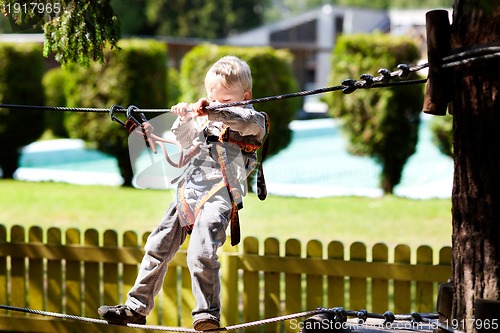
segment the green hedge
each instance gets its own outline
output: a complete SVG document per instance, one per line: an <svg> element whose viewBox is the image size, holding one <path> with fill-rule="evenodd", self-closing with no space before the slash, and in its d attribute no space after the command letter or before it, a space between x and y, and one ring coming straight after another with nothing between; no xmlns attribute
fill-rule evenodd
<svg viewBox="0 0 500 333"><path fill-rule="evenodd" d="M64 94L65 80L65 73L62 68L58 67L45 72L42 82L44 88L45 102L47 106L66 106L66 99ZM51 132L52 136L61 137L68 137L68 133L64 124L64 119L68 112L53 111L51 112L46 112L45 117L45 129Z"/></svg>
<svg viewBox="0 0 500 333"><path fill-rule="evenodd" d="M120 41L119 46L121 50L107 51L105 64L93 63L87 68L72 66L67 68L65 96L69 107L93 107L108 108L115 104L124 106L135 105L140 108L166 108L166 101L167 49L164 43L151 40L130 39ZM66 120L66 126L71 136L81 138L93 144L100 150L116 157L125 185L131 185L133 174L130 162L128 148L128 132L116 123L111 121L107 113L74 113Z"/></svg>
<svg viewBox="0 0 500 333"><path fill-rule="evenodd" d="M348 135L350 144L349 149L353 154L371 156L382 166L381 179L381 186L385 193L392 193L394 187L400 182L402 171L407 160L415 151L418 138L418 130L423 99L423 85L412 85L399 87L359 90L347 95L340 93L326 95L325 100L329 106L331 116L342 119L343 129ZM415 64L418 60L420 55L416 43L408 38L376 33L378 34L340 35L332 55L333 63L331 77L332 85L338 85L345 78L359 79L361 74L367 73L376 76L379 69L386 68L392 71L400 63ZM408 79L418 78L414 75Z"/></svg>
<svg viewBox="0 0 500 333"><path fill-rule="evenodd" d="M290 53L286 51L262 47L245 48L241 47L206 45L199 45L186 54L181 65L180 79L182 100L186 102L193 102L202 97L206 97L206 91L203 83L207 70L219 59L227 55L235 55L246 61L251 68L253 80L253 98L258 98L298 91L298 85L293 75L291 64L293 59ZM255 110L263 111L269 114L271 121L271 125L269 155L275 154L288 145L291 139L291 132L288 125L294 119L300 104L299 99L295 98L263 103L254 106Z"/></svg>
<svg viewBox="0 0 500 333"><path fill-rule="evenodd" d="M42 55L42 49L40 45L29 43L20 44L0 43L0 103L5 104L36 105L44 105L43 87L41 82L44 70L44 61ZM38 111L17 109L10 109L0 108L0 145L2 149L0 156L0 163L3 173L3 178L11 178L18 167L19 148L38 139L43 132L44 126L44 114L42 110Z"/></svg>
<svg viewBox="0 0 500 333"><path fill-rule="evenodd" d="M442 117L440 116L433 117L430 122L430 125L433 143L437 146L440 152L450 157L454 158L453 141L453 116L449 114Z"/></svg>

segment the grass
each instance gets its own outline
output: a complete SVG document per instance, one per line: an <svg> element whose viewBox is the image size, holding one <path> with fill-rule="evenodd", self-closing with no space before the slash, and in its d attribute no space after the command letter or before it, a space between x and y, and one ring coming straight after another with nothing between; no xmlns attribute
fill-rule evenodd
<svg viewBox="0 0 500 333"><path fill-rule="evenodd" d="M325 244L335 240L340 241L347 247L352 243L358 241L365 243L369 248L380 241L391 248L398 244L406 244L413 248L423 245L429 245L435 250L451 245L451 199L412 200L391 196L380 198L348 197L332 197L318 199L270 196L262 203L255 195L251 194L244 201L244 209L240 211L242 237L254 236L262 240L269 237L277 238L282 243L291 238L300 239L303 243L315 238ZM154 228L173 199L173 193L169 191L147 190L105 186L85 186L60 183L43 183L1 180L0 185L0 223L9 228L14 225L21 225L27 228L37 225L45 229L50 227L87 229L92 228L102 231L112 229L120 233L131 230L141 234Z"/></svg>

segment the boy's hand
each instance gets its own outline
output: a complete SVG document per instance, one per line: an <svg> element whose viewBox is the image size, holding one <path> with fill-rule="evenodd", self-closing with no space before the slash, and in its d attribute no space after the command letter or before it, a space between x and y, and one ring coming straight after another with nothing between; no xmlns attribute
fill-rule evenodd
<svg viewBox="0 0 500 333"><path fill-rule="evenodd" d="M171 107L171 112L179 116L182 122L186 122L191 119L195 117L196 115L193 111L192 113L191 104L186 103L182 102Z"/></svg>
<svg viewBox="0 0 500 333"><path fill-rule="evenodd" d="M179 116L182 122L186 122L193 118L207 115L208 113L204 108L209 105L209 101L205 98L200 98L197 102L190 104L182 102L175 105L171 107L171 112Z"/></svg>
<svg viewBox="0 0 500 333"><path fill-rule="evenodd" d="M208 115L208 111L206 110L205 109L206 106L210 105L210 103L208 99L204 98L200 98L196 103L192 104L192 111L196 113L199 116L203 116Z"/></svg>

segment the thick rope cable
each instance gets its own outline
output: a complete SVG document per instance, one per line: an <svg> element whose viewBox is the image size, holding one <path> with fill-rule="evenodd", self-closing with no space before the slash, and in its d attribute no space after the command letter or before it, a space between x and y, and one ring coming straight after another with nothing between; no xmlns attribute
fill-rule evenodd
<svg viewBox="0 0 500 333"><path fill-rule="evenodd" d="M402 321L423 322L432 326L436 326L450 333L463 333L436 320L439 316L436 314L430 314L424 315L414 312L411 314L394 314L389 311L382 314L367 312L366 310L356 311L346 310L341 307L333 308L318 308L314 310L285 315L239 324L227 326L220 328L208 330L204 332L224 332L258 326L294 319L313 316L319 314L329 314L335 322L341 323L346 321L348 317L357 317L359 321L356 325L365 325L368 318L379 319L384 319L384 323L380 327L389 327L396 321ZM8 310L63 319L103 325L112 325L105 320L45 311L31 309L0 304L0 309ZM174 332L185 333L194 333L199 332L190 328L137 324L126 324L127 327L149 330Z"/></svg>
<svg viewBox="0 0 500 333"><path fill-rule="evenodd" d="M350 85L341 85L321 88L280 95L271 96L236 102L228 103L224 103L208 106L205 109L209 111L214 110L237 106L242 106L286 99L290 98L301 97L335 91L344 90L350 87ZM62 111L97 113L108 113L110 110L106 108L79 108L71 107L49 106L24 105L12 104L0 104L0 108L22 109L31 110ZM395 82L389 82L374 84L369 88L380 88L399 85L421 84L426 82L425 78L420 80L411 80ZM135 108L133 112L148 113L170 113L171 109L147 109ZM114 110L115 113L126 113L128 109L121 107L116 107ZM357 88L367 88L364 81L357 81Z"/></svg>
<svg viewBox="0 0 500 333"><path fill-rule="evenodd" d="M0 304L0 309L6 310L26 313L45 316L57 318L77 321L96 324L105 325L112 325L105 320L65 314L46 311L37 310L26 308L4 305ZM121 325L133 328L138 328L150 330L164 331L175 332L188 333L192 333L197 332L197 330L179 327L159 326L154 325L128 324L126 325Z"/></svg>

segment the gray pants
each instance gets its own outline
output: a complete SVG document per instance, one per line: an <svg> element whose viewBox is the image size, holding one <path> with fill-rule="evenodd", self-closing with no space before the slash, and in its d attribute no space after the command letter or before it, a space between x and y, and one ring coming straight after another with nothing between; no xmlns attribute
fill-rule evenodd
<svg viewBox="0 0 500 333"><path fill-rule="evenodd" d="M220 264L218 260L217 249L223 245L226 239L226 229L229 223L231 211L231 205L228 199L227 190L224 188L205 203L198 215L191 234L187 257L187 264L192 278L192 290L196 303L196 307L192 312L194 320L205 317L220 318ZM169 208L160 223L148 238L145 247L145 252L135 284L128 294L126 305L140 314L148 316L154 306L154 297L160 292L169 263L177 252L187 236L187 232L178 221L175 202ZM195 205L202 192L192 189L185 189L185 196L191 207Z"/></svg>

